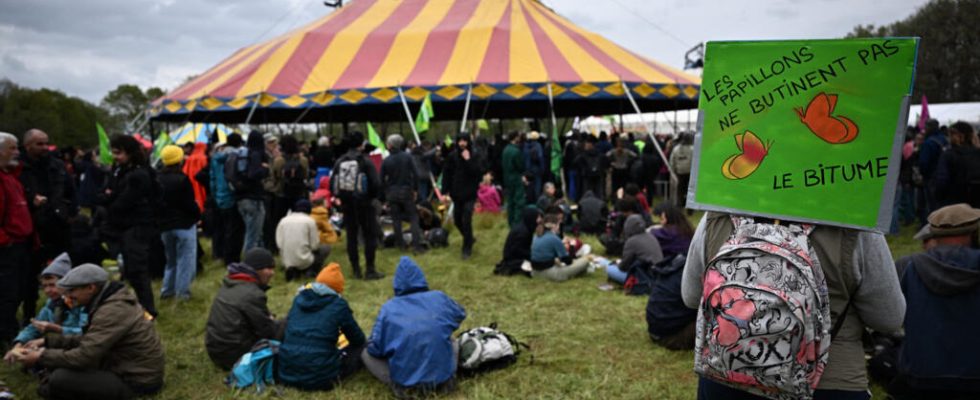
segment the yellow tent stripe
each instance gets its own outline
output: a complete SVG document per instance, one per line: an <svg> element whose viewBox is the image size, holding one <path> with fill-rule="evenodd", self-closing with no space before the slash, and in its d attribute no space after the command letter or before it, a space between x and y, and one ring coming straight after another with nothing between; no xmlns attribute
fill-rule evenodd
<svg viewBox="0 0 980 400"><path fill-rule="evenodd" d="M254 53L247 57L242 59L232 66L223 74L219 77L213 80L196 92L186 97L190 99L198 98L207 94L224 84L232 77L247 66L256 59L264 55L267 50L280 42L278 41L270 41L261 45Z"/></svg>
<svg viewBox="0 0 980 400"><path fill-rule="evenodd" d="M511 17L510 54L509 82L545 82L550 81L547 71L542 60L520 4L521 0L512 0Z"/></svg>
<svg viewBox="0 0 980 400"><path fill-rule="evenodd" d="M339 32L321 56L302 87L300 93L307 93L320 92L333 86L337 80L351 62L368 34L387 19L400 3L395 1L377 1L356 20L343 30Z"/></svg>
<svg viewBox="0 0 980 400"><path fill-rule="evenodd" d="M430 32L441 22L453 5L454 1L429 1L412 22L403 29L395 38L383 63L367 87L386 87L398 85L405 81L413 69L405 67L415 65L418 61Z"/></svg>
<svg viewBox="0 0 980 400"><path fill-rule="evenodd" d="M507 6L508 1L481 1L471 18L462 28L456 42L447 66L439 80L439 85L464 84L473 82L480 70L492 35L494 26L499 22Z"/></svg>
<svg viewBox="0 0 980 400"><path fill-rule="evenodd" d="M594 82L615 81L620 80L618 76L607 68L576 43L556 26L540 14L539 10L535 10L534 7L528 7L529 16L535 20L555 45L583 81L588 82Z"/></svg>
<svg viewBox="0 0 980 400"><path fill-rule="evenodd" d="M617 45L609 41L603 37L573 24L556 14L553 14L556 20L562 25L573 31L578 33L591 42L599 49L621 64L641 77L647 82L654 82L658 83L673 82L673 79L654 69L644 63L634 55ZM689 79L699 83L700 79L694 76L652 60L648 61L662 68ZM544 7L535 2L535 7Z"/></svg>
<svg viewBox="0 0 980 400"><path fill-rule="evenodd" d="M282 70L284 66L309 32L325 24L339 14L338 11L305 26L299 30L291 32L287 35L279 36L283 39L289 39L263 62L236 94L239 98L250 96L267 89Z"/></svg>

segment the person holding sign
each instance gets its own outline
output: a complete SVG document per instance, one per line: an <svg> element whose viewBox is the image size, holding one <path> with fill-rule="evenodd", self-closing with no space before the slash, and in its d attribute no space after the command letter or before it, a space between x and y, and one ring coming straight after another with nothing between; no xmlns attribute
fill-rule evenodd
<svg viewBox="0 0 980 400"><path fill-rule="evenodd" d="M695 150L688 207L710 211L695 230L681 285L685 305L698 309L694 369L700 375L698 399L870 399L861 335L866 327L888 334L901 328L906 307L883 233L891 223L904 128L895 121L906 121L918 42L917 38L874 38L866 39L729 42L707 43L700 106L703 122Z"/></svg>

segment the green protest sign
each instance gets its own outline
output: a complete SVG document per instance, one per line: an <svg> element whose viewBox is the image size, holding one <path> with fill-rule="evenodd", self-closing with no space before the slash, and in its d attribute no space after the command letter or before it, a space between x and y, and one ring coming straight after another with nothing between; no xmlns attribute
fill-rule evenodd
<svg viewBox="0 0 980 400"><path fill-rule="evenodd" d="M729 212L866 229L886 230L890 222L893 201L918 44L918 38L878 38L870 39L727 42L707 43L700 98L700 132L696 139L688 207Z"/></svg>

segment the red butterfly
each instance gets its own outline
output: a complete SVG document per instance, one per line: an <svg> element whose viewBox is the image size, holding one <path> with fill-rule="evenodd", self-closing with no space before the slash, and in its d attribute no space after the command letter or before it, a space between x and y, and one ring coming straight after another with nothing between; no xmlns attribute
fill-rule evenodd
<svg viewBox="0 0 980 400"><path fill-rule="evenodd" d="M840 144L847 143L855 139L859 132L857 125L849 118L842 116L832 116L837 102L838 95L831 95L821 92L812 99L805 110L798 108L794 109L803 123L815 134L824 141L833 144Z"/></svg>
<svg viewBox="0 0 980 400"><path fill-rule="evenodd" d="M755 172L769 152L772 142L763 143L761 139L752 132L747 130L744 134L735 134L736 145L740 152L731 156L723 162L722 173L725 178L733 180L743 179Z"/></svg>

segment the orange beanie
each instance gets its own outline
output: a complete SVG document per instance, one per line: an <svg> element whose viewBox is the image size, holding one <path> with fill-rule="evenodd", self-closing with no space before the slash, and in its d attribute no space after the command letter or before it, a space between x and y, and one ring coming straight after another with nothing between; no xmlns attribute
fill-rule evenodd
<svg viewBox="0 0 980 400"><path fill-rule="evenodd" d="M335 262L332 262L323 269L318 275L316 279L316 282L326 285L335 291L339 294L343 293L345 284L345 280L339 264Z"/></svg>

